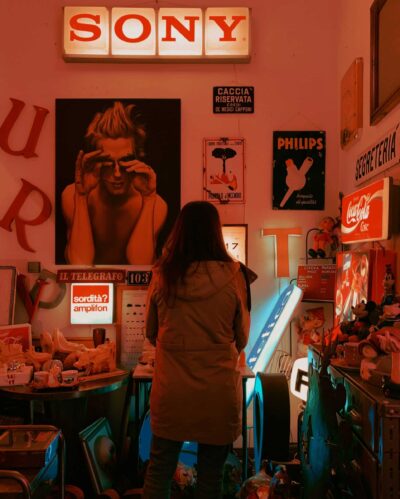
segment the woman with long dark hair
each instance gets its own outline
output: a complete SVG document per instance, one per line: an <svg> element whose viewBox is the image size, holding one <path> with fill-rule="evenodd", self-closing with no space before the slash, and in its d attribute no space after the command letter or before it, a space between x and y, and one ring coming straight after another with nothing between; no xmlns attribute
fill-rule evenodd
<svg viewBox="0 0 400 499"><path fill-rule="evenodd" d="M250 319L247 303L246 281L238 263L230 257L225 248L218 211L210 202L196 201L187 204L183 207L165 247L163 254L155 266L147 300L146 335L156 347L155 369L150 399L150 410L153 438L149 465L146 474L143 498L148 499L165 499L170 497L170 487L183 441L198 442L198 457L196 497L204 499L220 498L223 466L231 445L241 433L241 418L242 396L240 373L237 366L239 354L247 344Z"/></svg>

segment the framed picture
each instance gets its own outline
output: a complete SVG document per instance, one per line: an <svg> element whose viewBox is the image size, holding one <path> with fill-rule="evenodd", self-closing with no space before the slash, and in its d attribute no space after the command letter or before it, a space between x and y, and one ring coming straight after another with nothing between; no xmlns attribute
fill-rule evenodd
<svg viewBox="0 0 400 499"><path fill-rule="evenodd" d="M97 495L103 491L112 487L115 479L117 469L116 450L112 437L111 429L107 419L102 417L80 432L79 434L90 476L93 487Z"/></svg>
<svg viewBox="0 0 400 499"><path fill-rule="evenodd" d="M244 139L238 138L215 138L211 139L204 139L204 199L210 202L217 203L245 203L244 170L245 172L244 148Z"/></svg>
<svg viewBox="0 0 400 499"><path fill-rule="evenodd" d="M343 77L341 83L341 145L342 149L346 149L355 142L359 135L359 131L363 126L363 58L356 58L350 66Z"/></svg>
<svg viewBox="0 0 400 499"><path fill-rule="evenodd" d="M70 99L56 99L56 175L55 182L56 204L56 264L117 265L151 265L159 254L167 236L180 210L180 99ZM79 244L72 237L73 230L76 226L74 193L76 189L87 196L91 222L87 230L91 229L94 243L94 256L88 260L93 251L78 238ZM94 182L87 184L85 174L76 182L75 167L78 157L83 173L83 164L98 170ZM126 196L129 200L118 217L120 223L116 223L115 210ZM103 151L102 156L92 155L96 151ZM140 210L144 199L147 210ZM128 223L122 223L122 217L127 217Z"/></svg>
<svg viewBox="0 0 400 499"><path fill-rule="evenodd" d="M248 228L247 224L225 224L222 228L223 235L226 247L229 254L235 259L247 265L247 236Z"/></svg>
<svg viewBox="0 0 400 499"><path fill-rule="evenodd" d="M371 69L370 121L371 125L376 124L400 102L400 67L398 63L399 56L400 34L398 27L400 23L400 2L397 0L374 0L371 6L370 11L371 43L370 51Z"/></svg>
<svg viewBox="0 0 400 499"><path fill-rule="evenodd" d="M11 266L0 266L0 325L8 325L13 323L14 319L14 314L16 291L16 268Z"/></svg>

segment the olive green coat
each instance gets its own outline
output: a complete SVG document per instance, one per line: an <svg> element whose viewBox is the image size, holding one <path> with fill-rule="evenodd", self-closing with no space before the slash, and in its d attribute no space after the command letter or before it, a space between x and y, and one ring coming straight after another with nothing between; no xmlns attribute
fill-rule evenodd
<svg viewBox="0 0 400 499"><path fill-rule="evenodd" d="M209 444L220 445L232 443L241 433L241 415L242 393L241 380L237 365L239 352L247 345L250 321L248 309L245 280L237 262L210 261L192 264L184 284L179 285L176 300L169 307L160 295L158 274L154 274L149 290L147 302L146 334L151 343L156 345L156 363L150 399L151 424L153 433L160 437L180 441L186 440Z"/></svg>

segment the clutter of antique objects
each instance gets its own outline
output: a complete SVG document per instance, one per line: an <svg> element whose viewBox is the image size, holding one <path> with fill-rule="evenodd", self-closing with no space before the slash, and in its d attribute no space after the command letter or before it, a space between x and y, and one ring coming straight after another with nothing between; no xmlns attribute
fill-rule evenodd
<svg viewBox="0 0 400 499"><path fill-rule="evenodd" d="M0 385L14 385L31 383L32 387L37 389L46 388L68 387L77 386L82 378L99 374L112 372L116 370L116 347L115 342L107 340L104 344L100 344L95 348L89 348L85 345L67 340L59 329L55 329L52 334L46 331L40 333L40 351L36 351L32 345L25 351L21 343L0 340Z"/></svg>

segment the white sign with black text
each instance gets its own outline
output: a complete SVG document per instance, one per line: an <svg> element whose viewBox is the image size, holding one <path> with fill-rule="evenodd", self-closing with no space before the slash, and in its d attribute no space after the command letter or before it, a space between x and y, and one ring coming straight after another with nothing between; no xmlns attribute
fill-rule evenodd
<svg viewBox="0 0 400 499"><path fill-rule="evenodd" d="M354 178L356 185L362 184L371 178L387 170L400 162L399 151L400 151L399 136L398 132L399 124L397 124L394 128L390 129L386 134L370 147L362 152L357 158L355 167Z"/></svg>

